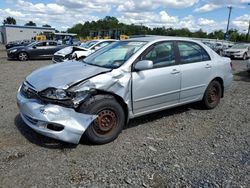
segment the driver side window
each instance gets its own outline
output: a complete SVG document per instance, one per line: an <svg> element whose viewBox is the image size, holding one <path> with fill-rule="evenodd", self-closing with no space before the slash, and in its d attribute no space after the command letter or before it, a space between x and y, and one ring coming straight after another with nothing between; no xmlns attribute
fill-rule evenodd
<svg viewBox="0 0 250 188"><path fill-rule="evenodd" d="M162 42L155 45L154 46L151 50L144 55L142 56L141 60L151 60L153 63L153 68L157 68L164 67L168 66L175 65L175 57L173 45L173 42Z"/></svg>

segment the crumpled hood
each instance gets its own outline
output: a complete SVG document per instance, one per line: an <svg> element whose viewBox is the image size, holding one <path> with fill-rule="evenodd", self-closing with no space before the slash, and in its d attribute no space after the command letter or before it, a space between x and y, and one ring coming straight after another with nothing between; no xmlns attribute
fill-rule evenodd
<svg viewBox="0 0 250 188"><path fill-rule="evenodd" d="M67 89L70 86L80 81L87 79L96 75L102 73L110 71L110 69L89 65L82 62L74 61L69 61L58 64L55 64L44 67L36 70L26 77L26 81L34 87L37 91L41 91L50 87L63 89Z"/></svg>
<svg viewBox="0 0 250 188"><path fill-rule="evenodd" d="M73 49L73 47L71 46L67 46L69 47L66 47L56 52L55 51L55 55L63 55L64 56L69 54L72 53Z"/></svg>
<svg viewBox="0 0 250 188"><path fill-rule="evenodd" d="M74 46L73 49L73 51L87 51L90 50L79 46Z"/></svg>

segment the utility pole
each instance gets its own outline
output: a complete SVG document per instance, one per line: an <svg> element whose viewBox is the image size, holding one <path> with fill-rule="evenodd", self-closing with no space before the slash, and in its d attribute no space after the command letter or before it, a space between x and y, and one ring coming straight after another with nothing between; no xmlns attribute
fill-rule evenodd
<svg viewBox="0 0 250 188"><path fill-rule="evenodd" d="M246 41L247 43L248 39L250 31L250 19L249 22L248 32L246 36ZM250 5L250 3L247 4Z"/></svg>
<svg viewBox="0 0 250 188"><path fill-rule="evenodd" d="M248 37L250 32L250 20L249 23L248 32L246 36L246 41L248 41Z"/></svg>
<svg viewBox="0 0 250 188"><path fill-rule="evenodd" d="M232 8L232 6L228 6L229 12L228 20L226 32L224 38L226 40L228 40L229 37L228 34L229 27L231 14Z"/></svg>

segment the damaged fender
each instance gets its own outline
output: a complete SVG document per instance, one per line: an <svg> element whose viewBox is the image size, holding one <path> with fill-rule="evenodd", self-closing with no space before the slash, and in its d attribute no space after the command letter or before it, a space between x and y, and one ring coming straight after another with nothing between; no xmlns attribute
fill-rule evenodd
<svg viewBox="0 0 250 188"><path fill-rule="evenodd" d="M121 69L115 69L110 72L103 74L98 75L87 80L87 81L72 88L75 92L82 92L88 90L88 91L95 90L100 90L113 93L121 97L127 105L129 111L132 111L131 102L130 87L131 89L131 73Z"/></svg>

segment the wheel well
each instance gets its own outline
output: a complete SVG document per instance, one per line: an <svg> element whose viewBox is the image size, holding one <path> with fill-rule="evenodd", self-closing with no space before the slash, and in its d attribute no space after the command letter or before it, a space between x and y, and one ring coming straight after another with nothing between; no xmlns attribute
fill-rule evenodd
<svg viewBox="0 0 250 188"><path fill-rule="evenodd" d="M97 95L102 94L109 95L113 96L122 107L125 114L125 120L128 121L128 117L129 113L127 104L124 102L123 98L118 95L117 95L113 93L99 90L95 90L97 91L92 95Z"/></svg>
<svg viewBox="0 0 250 188"><path fill-rule="evenodd" d="M222 88L221 98L222 97L223 99L224 95L224 83L222 78L218 77L214 78L212 81L216 80L217 81L221 84Z"/></svg>

